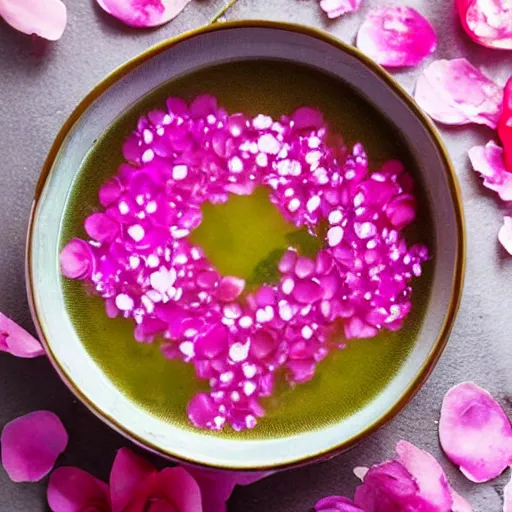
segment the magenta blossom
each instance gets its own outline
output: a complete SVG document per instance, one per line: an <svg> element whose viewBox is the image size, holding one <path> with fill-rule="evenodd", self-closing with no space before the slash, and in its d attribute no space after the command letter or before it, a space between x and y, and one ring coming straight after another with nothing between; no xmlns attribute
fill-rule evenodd
<svg viewBox="0 0 512 512"><path fill-rule="evenodd" d="M0 0L0 18L3 18L9 25L22 32L29 35L36 35L52 41L60 39L64 31L67 21L67 12L66 7L61 0Z"/></svg>
<svg viewBox="0 0 512 512"><path fill-rule="evenodd" d="M33 337L27 332L6 316L0 313L0 352L6 352L18 357L25 358L32 358L44 355L45 353L43 348L37 339Z"/></svg>

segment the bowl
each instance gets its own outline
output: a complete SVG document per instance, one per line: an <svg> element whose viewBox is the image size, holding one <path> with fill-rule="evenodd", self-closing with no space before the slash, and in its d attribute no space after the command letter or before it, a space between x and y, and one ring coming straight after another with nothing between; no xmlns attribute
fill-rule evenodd
<svg viewBox="0 0 512 512"><path fill-rule="evenodd" d="M404 90L381 68L355 49L321 31L296 25L258 21L240 21L207 26L166 41L149 49L117 69L87 95L63 126L50 151L36 189L27 242L26 262L28 291L33 318L52 365L75 395L103 421L142 447L175 460L221 469L240 470L276 469L303 464L339 453L373 432L397 414L424 383L442 353L454 321L462 291L465 250L462 204L455 174L437 131ZM163 359L156 345L135 343L132 324L127 319L108 319L101 300L87 293L82 283L64 279L59 270L59 251L72 236L83 236L83 219L97 208L97 188L120 165L122 140L134 128L138 116L171 95L191 97L202 92L214 93L230 112L266 113L277 117L307 103L320 108L337 133L342 133L347 144L363 141L374 169L386 159L400 157L414 176L419 203L418 218L409 236L428 243L432 256L422 277L413 282L413 310L400 332L379 335L375 339L350 342L345 350L336 351L319 365L315 379L292 390L283 386L265 405L268 413L253 430L212 432L192 428L186 417L186 403L201 386L189 364ZM234 266L238 275L246 275L262 255L290 233L278 233L266 199L256 197L233 201L205 213L210 227L200 234L203 245L222 256L222 227L226 221L239 236L240 249L219 259L219 263ZM260 237L244 236L253 231Z"/></svg>

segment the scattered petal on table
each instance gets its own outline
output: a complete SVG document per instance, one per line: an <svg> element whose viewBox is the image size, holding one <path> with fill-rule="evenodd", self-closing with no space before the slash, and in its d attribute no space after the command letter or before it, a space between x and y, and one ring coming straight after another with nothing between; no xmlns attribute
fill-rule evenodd
<svg viewBox="0 0 512 512"><path fill-rule="evenodd" d="M364 512L364 510L357 506L352 501L345 497L339 496L331 496L323 499L318 502L315 506L315 512Z"/></svg>
<svg viewBox="0 0 512 512"><path fill-rule="evenodd" d="M164 24L176 17L188 4L192 0L96 0L101 8L124 23L134 27L152 27Z"/></svg>
<svg viewBox="0 0 512 512"><path fill-rule="evenodd" d="M457 7L462 26L468 35L476 42L486 47L512 50L512 5L509 0L456 0Z"/></svg>
<svg viewBox="0 0 512 512"><path fill-rule="evenodd" d="M53 512L111 512L109 492L108 486L104 483L83 470L72 467L60 467L51 474L47 492L48 504Z"/></svg>
<svg viewBox="0 0 512 512"><path fill-rule="evenodd" d="M504 503L503 512L512 512L512 477L511 480L505 487L504 490ZM511 471L512 473L512 468Z"/></svg>
<svg viewBox="0 0 512 512"><path fill-rule="evenodd" d="M504 411L488 392L470 382L457 385L447 392L443 402L439 427L439 434L442 447L447 456L453 463L458 465L465 476L473 482L485 482L500 475L509 464L512 459L512 426ZM506 218L509 226L509 248L512 254L512 218Z"/></svg>
<svg viewBox="0 0 512 512"><path fill-rule="evenodd" d="M32 336L26 331L2 313L0 313L0 352L7 352L15 356L25 358L32 358L44 355L45 352L39 341Z"/></svg>
<svg viewBox="0 0 512 512"><path fill-rule="evenodd" d="M320 6L330 19L335 18L341 16L345 14L354 12L358 10L362 4L362 0L320 0Z"/></svg>
<svg viewBox="0 0 512 512"><path fill-rule="evenodd" d="M508 81L504 89L503 111L498 124L498 134L502 142L504 149L504 155L505 167L512 173L512 76Z"/></svg>
<svg viewBox="0 0 512 512"><path fill-rule="evenodd" d="M504 222L498 233L498 238L501 244L510 255L512 255L512 217L506 216L504 218Z"/></svg>
<svg viewBox="0 0 512 512"><path fill-rule="evenodd" d="M356 44L361 51L381 65L389 67L416 66L424 59L435 51L437 47L437 35L430 22L414 9L404 6L394 6L372 10L358 31Z"/></svg>
<svg viewBox="0 0 512 512"><path fill-rule="evenodd" d="M10 25L16 29L26 34L30 35L34 34L46 39L54 41L60 39L64 31L67 21L67 12L66 7L61 0L0 0L0 18L2 18Z"/></svg>
<svg viewBox="0 0 512 512"><path fill-rule="evenodd" d="M491 140L484 146L476 146L470 149L468 153L473 169L479 173L484 180L483 183L485 187L498 193L501 199L505 201L512 201L512 172L507 171L504 164L503 149Z"/></svg>
<svg viewBox="0 0 512 512"><path fill-rule="evenodd" d="M495 129L501 114L503 98L503 90L471 64L464 58L450 60L438 60L429 65L417 81L414 97L420 107L435 120L448 125L461 125L469 123L483 124Z"/></svg>
<svg viewBox="0 0 512 512"><path fill-rule="evenodd" d="M68 435L60 420L54 413L47 411L36 411L9 422L4 428L1 435L2 463L11 480L15 482L31 482L38 481L50 472L59 456L66 448L68 441Z"/></svg>
<svg viewBox="0 0 512 512"><path fill-rule="evenodd" d="M451 488L451 493L453 502L451 512L473 512L471 505L461 496L455 491Z"/></svg>

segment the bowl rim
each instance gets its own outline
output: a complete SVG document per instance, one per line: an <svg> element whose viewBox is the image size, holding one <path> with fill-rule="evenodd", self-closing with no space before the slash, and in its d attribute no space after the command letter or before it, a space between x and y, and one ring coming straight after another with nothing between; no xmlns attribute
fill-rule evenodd
<svg viewBox="0 0 512 512"><path fill-rule="evenodd" d="M457 177L447 149L435 125L396 80L387 71L356 48L320 29L292 23L262 20L236 20L209 24L180 34L156 44L122 64L110 73L89 92L72 112L62 126L54 140L44 163L35 188L26 237L25 266L26 288L32 319L50 362L70 391L96 416L113 429L142 448L171 460L215 469L234 470L242 472L283 469L300 466L331 457L350 448L382 427L397 415L412 399L429 377L441 356L448 341L461 301L466 263L466 234L461 192ZM380 77L402 100L429 133L441 157L455 211L457 235L455 269L451 285L450 303L442 326L431 351L412 381L399 398L382 416L349 439L317 454L303 457L285 463L254 467L238 468L210 465L172 453L131 432L113 417L100 409L82 393L53 352L42 327L35 304L31 261L35 214L43 190L65 138L82 115L96 99L120 79L146 61L184 41L206 33L237 28L264 28L277 29L309 36L327 43L357 59L361 64Z"/></svg>

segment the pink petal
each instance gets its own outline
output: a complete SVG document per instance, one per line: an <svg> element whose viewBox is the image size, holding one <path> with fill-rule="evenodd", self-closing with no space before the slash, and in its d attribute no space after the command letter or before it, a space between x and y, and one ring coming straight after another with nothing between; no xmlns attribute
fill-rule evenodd
<svg viewBox="0 0 512 512"><path fill-rule="evenodd" d="M50 477L47 493L48 504L53 512L81 512L90 510L96 512L110 512L110 499L107 485L83 470L72 467L60 467L54 471Z"/></svg>
<svg viewBox="0 0 512 512"><path fill-rule="evenodd" d="M457 7L462 26L468 35L477 43L485 47L507 49L512 50L512 6L508 0L456 0Z"/></svg>
<svg viewBox="0 0 512 512"><path fill-rule="evenodd" d="M139 485L150 475L156 471L154 467L143 458L135 454L130 450L126 448L121 448L117 453L110 474L110 489L112 504L112 512L119 512L125 509L132 499Z"/></svg>
<svg viewBox="0 0 512 512"><path fill-rule="evenodd" d="M354 316L347 321L344 326L345 337L348 339L355 339L372 338L378 334L378 329L365 322L358 317Z"/></svg>
<svg viewBox="0 0 512 512"><path fill-rule="evenodd" d="M471 506L465 499L452 489L451 490L452 500L453 500L451 512L474 512Z"/></svg>
<svg viewBox="0 0 512 512"><path fill-rule="evenodd" d="M399 441L396 447L396 451L398 456L396 460L405 467L417 483L421 497L433 505L440 511L444 510L449 511L452 504L452 497L450 488L445 475L441 467L438 463L431 455L424 451L405 441Z"/></svg>
<svg viewBox="0 0 512 512"><path fill-rule="evenodd" d="M504 218L504 222L498 233L498 240L508 253L512 255L512 217L506 216Z"/></svg>
<svg viewBox="0 0 512 512"><path fill-rule="evenodd" d="M506 168L512 173L512 76L505 85L504 92L503 111L498 124L497 131L504 148L504 160Z"/></svg>
<svg viewBox="0 0 512 512"><path fill-rule="evenodd" d="M437 46L437 35L430 22L414 9L404 6L395 6L372 10L358 31L356 44L358 48L371 58L381 65L390 67L415 66L436 50Z"/></svg>
<svg viewBox="0 0 512 512"><path fill-rule="evenodd" d="M323 499L318 502L315 506L315 511L318 512L364 512L364 511L347 498L340 496L331 496Z"/></svg>
<svg viewBox="0 0 512 512"><path fill-rule="evenodd" d="M32 358L44 355L46 353L38 340L33 337L26 331L2 313L0 313L0 352L2 351L7 352L17 357L26 358Z"/></svg>
<svg viewBox="0 0 512 512"><path fill-rule="evenodd" d="M488 392L472 383L468 382L457 385L447 392L443 402L439 427L439 434L442 447L447 456L453 463L458 465L465 476L475 482L485 482L500 475L512 460L512 426L504 411Z"/></svg>
<svg viewBox="0 0 512 512"><path fill-rule="evenodd" d="M119 229L117 222L107 215L103 213L95 213L86 218L84 226L87 233L91 238L99 242L112 242L118 233Z"/></svg>
<svg viewBox="0 0 512 512"><path fill-rule="evenodd" d="M9 422L4 428L1 435L2 463L11 480L15 482L34 482L40 480L51 471L58 457L66 448L68 441L68 435L60 420L54 413L47 411L36 411Z"/></svg>
<svg viewBox="0 0 512 512"><path fill-rule="evenodd" d="M25 0L0 0L0 18L3 18L9 25L22 32L29 35L35 34L46 39L54 41L60 39L64 31L67 21L67 12L66 7L61 0L47 0L43 1Z"/></svg>
<svg viewBox="0 0 512 512"><path fill-rule="evenodd" d="M494 129L497 125L502 110L503 92L501 88L472 65L464 58L450 60L438 60L429 65L417 81L414 97L420 107L435 120L448 125L459 125L471 123L484 124Z"/></svg>
<svg viewBox="0 0 512 512"><path fill-rule="evenodd" d="M134 27L152 27L164 24L176 17L188 4L192 0L96 0L101 8L124 23Z"/></svg>
<svg viewBox="0 0 512 512"><path fill-rule="evenodd" d="M73 279L84 279L91 274L94 266L94 258L91 247L88 243L80 239L76 238L70 241L62 250L60 254L60 261L61 271L64 276Z"/></svg>
<svg viewBox="0 0 512 512"><path fill-rule="evenodd" d="M507 171L504 164L503 149L490 140L485 146L475 146L469 150L468 155L474 170L478 172L484 179L483 183L485 187L498 193L501 199L505 201L512 201L512 173Z"/></svg>
<svg viewBox="0 0 512 512"><path fill-rule="evenodd" d="M349 13L356 12L360 7L362 3L362 0L320 0L320 6L330 19L335 18L343 15Z"/></svg>
<svg viewBox="0 0 512 512"><path fill-rule="evenodd" d="M236 300L243 291L245 287L245 280L236 277L228 276L222 278L216 291L216 295L219 300L225 302L230 302Z"/></svg>
<svg viewBox="0 0 512 512"><path fill-rule="evenodd" d="M233 491L236 484L235 478L237 473L226 471L205 470L193 467L187 468L187 470L194 478L200 487L203 507L203 512L226 512L226 503Z"/></svg>
<svg viewBox="0 0 512 512"><path fill-rule="evenodd" d="M512 512L512 477L511 480L505 487L504 490L504 503L503 512ZM459 511L454 511L457 512Z"/></svg>
<svg viewBox="0 0 512 512"><path fill-rule="evenodd" d="M171 511L188 512L208 512L208 509L203 509L202 504L201 491L195 479L184 469L180 467L165 468L158 475L157 496L162 499L168 501L171 506Z"/></svg>

